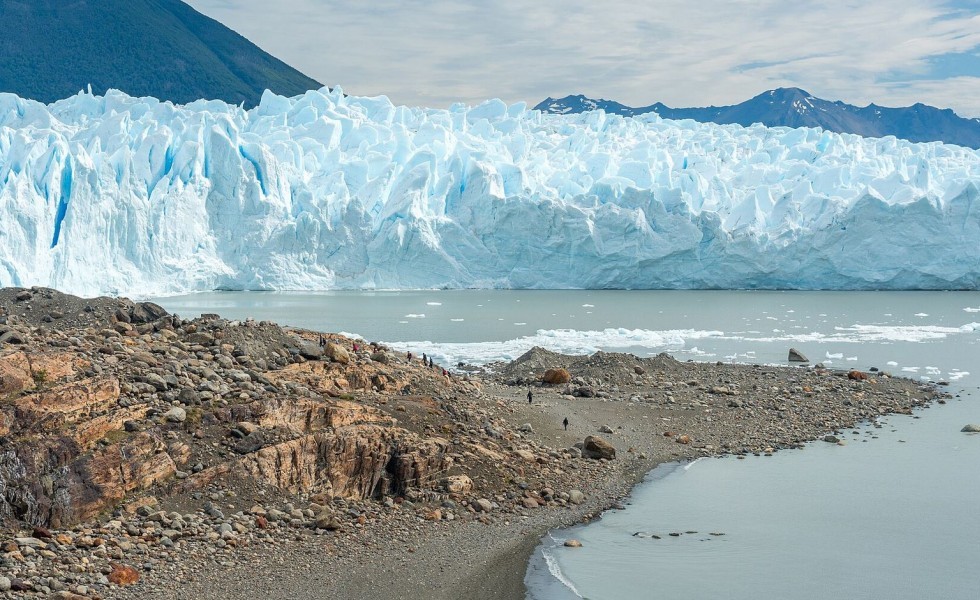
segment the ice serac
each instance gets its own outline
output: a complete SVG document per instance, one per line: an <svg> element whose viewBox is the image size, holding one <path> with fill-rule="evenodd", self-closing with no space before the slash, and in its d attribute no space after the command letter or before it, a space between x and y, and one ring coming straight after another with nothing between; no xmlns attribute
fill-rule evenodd
<svg viewBox="0 0 980 600"><path fill-rule="evenodd" d="M111 92L102 97L83 94L47 105L0 93L0 285L43 285L77 293L161 294L214 289L296 289L474 287L551 288L776 288L877 289L980 288L980 153L962 147L865 138L810 129L727 126L663 120L654 115L626 118L602 113L548 115L497 100L443 110L396 107L385 98L345 97L337 87L286 99L269 93L250 112L216 101L178 105Z"/></svg>

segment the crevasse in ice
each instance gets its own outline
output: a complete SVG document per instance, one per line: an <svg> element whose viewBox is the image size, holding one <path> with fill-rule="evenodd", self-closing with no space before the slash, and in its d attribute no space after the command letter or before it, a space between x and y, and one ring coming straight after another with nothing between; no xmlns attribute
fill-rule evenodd
<svg viewBox="0 0 980 600"><path fill-rule="evenodd" d="M597 112L575 115L547 115L498 100L446 110L395 107L385 98L347 97L325 88L290 99L267 93L251 112L213 100L179 106L111 91L104 97L82 94L48 105L0 93L0 285L45 285L80 294L113 293L147 295L211 289L293 289L478 287L511 288L770 288L837 289L980 288L980 153L941 143L920 144L803 129L728 126L662 120L653 114L629 119Z"/></svg>

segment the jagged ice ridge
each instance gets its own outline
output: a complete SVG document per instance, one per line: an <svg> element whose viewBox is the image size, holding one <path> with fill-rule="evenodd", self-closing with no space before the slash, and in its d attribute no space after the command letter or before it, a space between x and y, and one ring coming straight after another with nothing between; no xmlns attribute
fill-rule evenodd
<svg viewBox="0 0 980 600"><path fill-rule="evenodd" d="M977 288L980 281L980 153L941 143L918 144L805 129L728 126L662 120L653 114L630 118L604 114L548 115L497 100L442 110L393 106L387 98L346 97L326 88L289 99L266 92L259 106L249 111L214 100L179 106L111 91L102 98L85 93L48 105L0 93L0 285L44 285L79 294L114 293L149 295L213 289L293 289L482 287L523 288L773 288L834 289Z"/></svg>

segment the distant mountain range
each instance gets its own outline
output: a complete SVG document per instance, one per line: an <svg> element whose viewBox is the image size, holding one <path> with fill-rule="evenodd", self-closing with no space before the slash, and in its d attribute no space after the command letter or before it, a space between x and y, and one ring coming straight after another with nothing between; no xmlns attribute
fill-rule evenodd
<svg viewBox="0 0 980 600"><path fill-rule="evenodd" d="M577 113L600 109L606 112L626 116L633 116L654 112L663 118L675 120L690 119L697 121L748 126L754 123L761 123L768 126L817 127L836 132L857 134L866 137L882 137L890 135L915 142L939 141L974 148L980 148L980 119L959 117L951 109L940 109L919 103L909 107L891 108L871 104L865 107L858 107L838 101L833 102L817 98L798 88L781 88L765 92L745 102L731 106L695 108L671 108L659 102L645 107L633 108L610 100L596 100L580 95L571 95L560 99L548 98L534 107L545 112L559 114Z"/></svg>
<svg viewBox="0 0 980 600"><path fill-rule="evenodd" d="M180 103L206 98L255 106L266 88L289 97L311 89L319 89L322 85L265 52L240 35L178 0L0 0L0 90L49 103L72 95L90 85L98 95L113 87L134 96L151 96Z"/></svg>

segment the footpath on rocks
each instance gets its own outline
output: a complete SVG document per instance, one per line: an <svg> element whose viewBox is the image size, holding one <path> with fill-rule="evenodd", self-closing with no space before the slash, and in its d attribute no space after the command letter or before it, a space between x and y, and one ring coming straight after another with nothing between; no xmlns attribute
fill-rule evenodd
<svg viewBox="0 0 980 600"><path fill-rule="evenodd" d="M678 362L666 355L647 358L601 352L587 357L563 356L537 347L512 363L444 371L370 341L252 321L231 321L212 314L186 320L153 304L114 298L81 299L44 288L0 289L0 597L81 598L521 598L527 558L547 530L590 519L623 501L630 488L657 464L708 456L768 454L820 439L835 443L857 423L891 413L906 413L946 396L934 387L880 372L839 372L818 368Z"/></svg>

